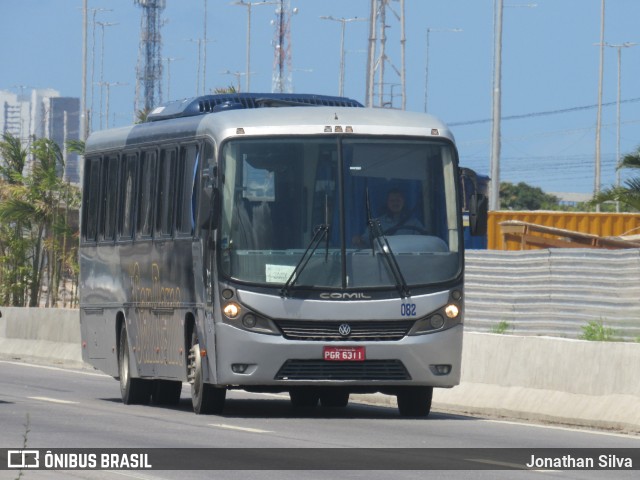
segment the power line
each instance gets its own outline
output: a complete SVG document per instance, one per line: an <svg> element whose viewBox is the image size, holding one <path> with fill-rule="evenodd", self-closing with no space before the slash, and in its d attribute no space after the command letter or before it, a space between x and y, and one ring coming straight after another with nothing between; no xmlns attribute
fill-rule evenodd
<svg viewBox="0 0 640 480"><path fill-rule="evenodd" d="M562 109L546 111L515 115L501 117L501 120L516 120L537 117L569 113L597 108L597 103L592 105L580 106ZM449 122L448 126L463 126L487 123L491 123L492 119L481 119L479 120L475 120L459 122ZM630 99L622 100L621 103L634 103L640 101L640 97ZM606 103L603 103L602 106L612 106L617 105L617 102L610 102Z"/></svg>

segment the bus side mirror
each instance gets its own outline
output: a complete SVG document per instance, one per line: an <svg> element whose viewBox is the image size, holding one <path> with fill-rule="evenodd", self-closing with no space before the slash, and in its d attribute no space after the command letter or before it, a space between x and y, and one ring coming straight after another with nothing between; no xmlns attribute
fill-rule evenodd
<svg viewBox="0 0 640 480"><path fill-rule="evenodd" d="M487 234L488 212L488 198L482 194L477 193L472 195L471 194L469 209L469 223L471 236L483 236Z"/></svg>

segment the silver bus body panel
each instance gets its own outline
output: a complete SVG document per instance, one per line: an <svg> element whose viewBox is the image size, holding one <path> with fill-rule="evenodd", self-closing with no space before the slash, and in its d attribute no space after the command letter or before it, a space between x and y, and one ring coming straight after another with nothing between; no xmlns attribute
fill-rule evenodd
<svg viewBox="0 0 640 480"><path fill-rule="evenodd" d="M351 133L358 135L407 136L444 138L453 142L454 138L448 127L436 118L428 114L381 109L373 109L338 107L298 107L287 109L287 114L283 116L279 108L249 110L236 110L203 116L198 129L199 135L211 135L218 145L227 138L278 135L334 135L338 132L335 127L342 127L342 132L346 133L346 126L353 128ZM324 129L331 126L331 131ZM240 128L245 133L238 133Z"/></svg>
<svg viewBox="0 0 640 480"><path fill-rule="evenodd" d="M407 320L406 316L401 316L401 304L410 302L416 306L416 315L412 318L416 319L433 312L446 305L450 292L445 291L427 295L414 296L404 299L354 300L350 301L334 300L283 298L279 296L263 294L246 290L238 290L237 295L241 303L254 310L270 318L285 319L326 320L343 320L347 322L361 320Z"/></svg>
<svg viewBox="0 0 640 480"><path fill-rule="evenodd" d="M266 386L299 384L328 386L335 385L396 386L403 385L421 385L437 387L451 387L459 384L463 328L461 324L440 333L405 337L398 341L367 342L365 346L366 350L366 360L400 360L410 375L410 380L275 380L277 373L287 360L323 360L323 347L329 343L305 341L291 341L278 336L258 334L241 330L227 324L221 324L217 326L217 345L218 349L217 384L227 386L244 385ZM448 375L440 376L434 375L428 366L441 364L452 365L452 370ZM230 367L234 364L247 364L251 367L243 374L234 373ZM355 342L340 342L342 346L361 345Z"/></svg>

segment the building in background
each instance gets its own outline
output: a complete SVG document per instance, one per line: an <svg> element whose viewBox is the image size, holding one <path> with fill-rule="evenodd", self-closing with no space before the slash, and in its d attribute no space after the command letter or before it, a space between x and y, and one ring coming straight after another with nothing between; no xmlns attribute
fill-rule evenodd
<svg viewBox="0 0 640 480"><path fill-rule="evenodd" d="M67 152L66 147L66 141L79 139L79 117L80 103L78 98L68 97L61 97L58 91L51 89L33 89L29 95L21 94L0 90L0 134L10 133L21 140L23 147L28 148L33 138L47 138L56 142L62 149L65 161L65 170L61 173L64 179L74 184L80 184L80 164L78 154ZM26 168L27 173L32 167L33 157L28 156Z"/></svg>

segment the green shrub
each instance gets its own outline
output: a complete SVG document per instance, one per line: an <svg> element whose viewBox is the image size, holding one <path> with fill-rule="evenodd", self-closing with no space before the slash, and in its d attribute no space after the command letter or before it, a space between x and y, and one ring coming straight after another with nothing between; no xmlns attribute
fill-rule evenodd
<svg viewBox="0 0 640 480"><path fill-rule="evenodd" d="M601 319L597 321L589 321L587 325L582 327L583 333L579 338L590 341L618 341L615 337L616 332L613 328L605 326L603 320Z"/></svg>

